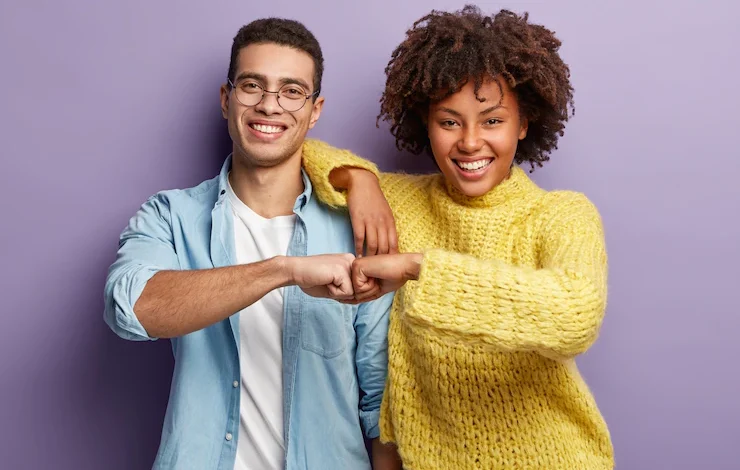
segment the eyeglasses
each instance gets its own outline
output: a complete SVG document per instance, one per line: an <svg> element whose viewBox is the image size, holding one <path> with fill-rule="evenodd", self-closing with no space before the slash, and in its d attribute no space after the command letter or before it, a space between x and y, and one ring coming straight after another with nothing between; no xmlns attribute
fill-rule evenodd
<svg viewBox="0 0 740 470"><path fill-rule="evenodd" d="M229 78L228 82L234 92L237 99L242 105L250 107L258 105L263 99L265 93L275 94L279 105L287 112L295 112L300 110L305 104L307 100L318 94L319 90L309 94L304 91L302 87L296 84L285 84L277 91L269 91L253 81L247 80L240 82L238 88Z"/></svg>

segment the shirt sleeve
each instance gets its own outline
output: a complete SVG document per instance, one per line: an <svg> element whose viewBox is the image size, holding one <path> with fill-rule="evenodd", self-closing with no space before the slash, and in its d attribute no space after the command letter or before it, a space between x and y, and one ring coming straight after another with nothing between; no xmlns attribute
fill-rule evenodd
<svg viewBox="0 0 740 470"><path fill-rule="evenodd" d="M366 436L371 439L379 437L379 414L384 391L388 365L387 340L390 313L393 300L393 292L371 302L359 304L355 324L357 338L356 363L359 383L362 394L360 401L360 419Z"/></svg>
<svg viewBox="0 0 740 470"><path fill-rule="evenodd" d="M125 339L141 341L158 339L148 335L134 311L134 307L148 281L159 271L179 269L179 264L173 240L168 199L160 193L148 199L130 220L128 225L121 234L116 259L109 269L104 291L104 319L107 325L119 336Z"/></svg>

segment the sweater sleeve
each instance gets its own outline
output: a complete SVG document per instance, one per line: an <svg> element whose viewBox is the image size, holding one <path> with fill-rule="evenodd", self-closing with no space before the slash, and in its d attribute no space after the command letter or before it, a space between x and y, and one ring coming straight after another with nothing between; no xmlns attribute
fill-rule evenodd
<svg viewBox="0 0 740 470"><path fill-rule="evenodd" d="M452 341L465 341L509 352L533 351L553 359L568 359L586 351L596 339L605 313L606 299L607 258L602 223L596 208L582 195L568 192L571 196L551 205L542 215L539 232L539 269L511 265L501 261L477 259L471 256L435 249L427 251L424 255L417 287L409 300L405 318L416 327L427 328Z"/></svg>
<svg viewBox="0 0 740 470"><path fill-rule="evenodd" d="M349 151L333 147L321 141L313 139L307 139L303 146L302 164L320 200L326 204L335 208L347 206L346 197L346 191L337 191L328 180L332 170L342 167L353 167L365 169L380 177L379 170L375 164L356 155Z"/></svg>

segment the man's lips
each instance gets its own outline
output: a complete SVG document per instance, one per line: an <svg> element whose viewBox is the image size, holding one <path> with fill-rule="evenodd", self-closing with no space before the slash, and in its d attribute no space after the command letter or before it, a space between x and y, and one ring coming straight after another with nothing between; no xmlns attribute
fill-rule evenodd
<svg viewBox="0 0 740 470"><path fill-rule="evenodd" d="M281 123L276 122L264 121L251 121L247 124L250 128L264 134L276 134L284 132L287 128L287 126Z"/></svg>

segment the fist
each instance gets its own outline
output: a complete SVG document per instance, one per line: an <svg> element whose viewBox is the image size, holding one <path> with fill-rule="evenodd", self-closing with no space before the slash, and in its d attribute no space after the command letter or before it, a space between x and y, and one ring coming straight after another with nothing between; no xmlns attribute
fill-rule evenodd
<svg viewBox="0 0 740 470"><path fill-rule="evenodd" d="M330 298L337 300L349 300L354 299L354 292L351 277L351 269L355 256L351 254L345 253L343 254L332 254L289 258L289 267L293 283L301 288L305 293L314 297Z"/></svg>
<svg viewBox="0 0 740 470"><path fill-rule="evenodd" d="M396 291L408 281L418 279L422 257L422 254L409 253L399 254L379 255L355 259L352 265L352 280L355 300L364 302L372 300L392 291Z"/></svg>

